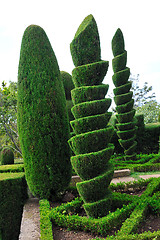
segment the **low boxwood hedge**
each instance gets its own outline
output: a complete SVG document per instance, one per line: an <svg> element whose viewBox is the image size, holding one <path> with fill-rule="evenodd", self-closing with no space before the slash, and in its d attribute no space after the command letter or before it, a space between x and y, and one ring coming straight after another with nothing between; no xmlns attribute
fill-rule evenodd
<svg viewBox="0 0 160 240"><path fill-rule="evenodd" d="M107 239L128 240L132 240L139 239L143 240L150 239L158 239L160 236L160 231L154 232L145 232L138 235L136 232L140 224L145 218L149 213L154 214L160 214L160 204L159 200L160 194L160 178L151 178L153 179L142 180L130 183L124 183L120 183L117 188L115 184L111 184L110 187L112 189L113 193L112 209L110 213L106 216L98 219L83 217L79 216L78 213L80 210L83 203L82 199L78 198L66 204L63 204L55 208L51 208L50 213L48 213L49 209L49 204L47 210L47 215L50 220L48 223L50 226L51 221L55 224L59 226L68 228L71 230L77 230L89 232L106 237L107 235ZM131 195L114 192L118 187L119 189L121 184L121 189L129 188L146 187L146 189L140 197ZM43 209L43 205L47 206L46 200L42 200L40 203L41 207L41 212ZM110 232L115 229L120 229L114 234L116 235L109 236ZM43 234L43 226L41 226L41 231ZM94 239L103 239L98 237ZM42 238L43 240L48 238Z"/></svg>

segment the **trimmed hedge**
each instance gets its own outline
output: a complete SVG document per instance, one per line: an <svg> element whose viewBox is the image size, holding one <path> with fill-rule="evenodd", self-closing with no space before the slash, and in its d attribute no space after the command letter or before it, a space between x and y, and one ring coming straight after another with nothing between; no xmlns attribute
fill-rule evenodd
<svg viewBox="0 0 160 240"><path fill-rule="evenodd" d="M128 80L130 72L129 68L126 68L127 58L127 53L125 49L124 38L122 33L120 29L117 29L117 30L112 40L112 49L114 57L112 61L112 66L114 73L113 78L113 82L116 88L114 90L114 95L115 93L114 100L116 105L117 105L116 109L117 113L116 118L117 116L119 131L117 131L117 134L121 140L119 141L121 146L123 147L125 155L126 155L126 160L131 159L135 159L136 157L136 153L135 151L137 143L136 141L132 142L130 139L134 138L136 134L136 128L134 124L129 124L130 128L131 129L128 129L128 125L124 125L127 123L134 122L134 119L135 111L133 107L134 102L132 98L133 97L133 93L134 92L130 91L131 86L131 82L128 82ZM121 130L121 123L122 125L123 130ZM123 144L124 139L125 140L125 144ZM129 142L126 144L127 140Z"/></svg>
<svg viewBox="0 0 160 240"><path fill-rule="evenodd" d="M70 150L68 145L69 133L69 122L66 107L66 102L63 84L57 60L47 36L43 29L40 26L32 25L25 30L22 40L18 73L18 128L25 169L26 179L31 192L35 196L48 199L56 197L67 188L68 184L70 183L71 175Z"/></svg>
<svg viewBox="0 0 160 240"><path fill-rule="evenodd" d="M102 85L85 86L77 88L75 88L71 91L71 95L74 106L75 105L83 102L96 100L99 99L104 99L106 94L107 94L109 87L109 85L107 84L100 84Z"/></svg>
<svg viewBox="0 0 160 240"><path fill-rule="evenodd" d="M105 86L102 82L108 69L108 61L102 61L95 56L100 56L100 46L96 44L96 38L99 39L99 37L96 23L92 15L89 15L81 24L71 44L71 52L73 61L76 67L72 72L72 77L75 87L72 91L71 94L74 106L71 110L76 120L71 121L71 125L76 135L69 139L69 143L72 150L76 156L71 157L71 161L74 169L83 180L81 183L77 183L77 188L80 195L81 195L84 202L84 208L88 216L96 218L104 216L109 212L111 204L111 193L107 189L113 176L113 165L108 163L114 148L108 144L113 134L113 127L109 127L108 123L112 114L107 112L111 104L111 99L104 97L108 90L108 85ZM94 38L94 44L90 41ZM89 29L91 25L93 29ZM93 59L93 53L95 54Z"/></svg>
<svg viewBox="0 0 160 240"><path fill-rule="evenodd" d="M0 166L0 173L9 172L24 172L24 164L15 164L13 165L4 165Z"/></svg>
<svg viewBox="0 0 160 240"><path fill-rule="evenodd" d="M142 221L145 221L147 214L160 214L160 204L159 200L160 192L159 193L160 185L160 178L150 179L145 180L137 181L133 183L122 183L115 185L111 184L112 190L119 189L120 184L124 185L124 189L129 188L146 187L146 189L141 196L134 196L115 192L111 195L113 200L111 206L112 211L106 216L99 219L90 218L78 216L78 212L79 212L83 203L82 198L77 198L71 202L62 205L51 209L49 214L50 220L55 224L61 227L65 227L71 230L76 230L90 232L94 234L103 236L108 239L127 240L135 240L139 239L143 240L156 238L160 237L160 231L155 232L151 233L150 231L139 234L136 233L139 226ZM111 236L107 235L114 231L115 231L115 235ZM98 237L94 239L102 239Z"/></svg>
<svg viewBox="0 0 160 240"><path fill-rule="evenodd" d="M41 236L41 240L53 240L52 227L52 223L49 216L50 212L50 205L48 201L44 199L43 199L39 201L40 217L40 224Z"/></svg>
<svg viewBox="0 0 160 240"><path fill-rule="evenodd" d="M2 235L2 239L5 240L18 240L19 238L20 228L24 202L27 198L27 185L25 179L24 173L1 173L0 176L0 231Z"/></svg>

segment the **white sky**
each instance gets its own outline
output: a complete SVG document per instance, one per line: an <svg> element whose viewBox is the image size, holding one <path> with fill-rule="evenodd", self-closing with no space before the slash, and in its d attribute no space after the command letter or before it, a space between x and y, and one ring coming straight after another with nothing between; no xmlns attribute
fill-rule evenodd
<svg viewBox="0 0 160 240"><path fill-rule="evenodd" d="M24 31L31 24L35 24L41 26L45 31L48 36L51 43L59 64L60 70L66 71L70 73L74 67L70 52L70 44L80 24L87 15L92 14L97 22L101 44L101 51L102 59L110 62L109 70L104 82L110 84L110 91L112 88L112 58L111 41L117 29L120 27L124 35L125 45L128 55L128 61L127 65L133 74L140 74L140 82L143 84L146 80L156 93L157 99L160 103L160 14L160 4L159 0L99 0L83 0L79 1L71 0L44 0L30 0L26 1L20 0L6 0L0 2L0 85L3 80L7 81L17 81L18 66L21 42Z"/></svg>

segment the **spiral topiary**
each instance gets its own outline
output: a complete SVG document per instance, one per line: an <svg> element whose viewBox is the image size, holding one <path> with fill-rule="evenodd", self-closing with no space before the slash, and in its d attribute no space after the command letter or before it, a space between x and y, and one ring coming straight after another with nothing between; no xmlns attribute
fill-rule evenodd
<svg viewBox="0 0 160 240"><path fill-rule="evenodd" d="M96 22L93 16L89 14L84 20L80 26L71 44L71 52L74 63L77 67L72 70L72 77L75 87L71 92L72 100L74 105L71 110L75 118L76 119L70 122L74 132L76 135L69 140L70 145L75 154L76 155L71 157L71 162L74 169L83 181L77 184L77 189L84 202L84 208L88 216L96 218L105 216L109 212L112 196L110 191L108 188L113 176L113 166L109 161L114 149L113 145L109 144L114 128L107 126L112 113L107 111L111 103L111 98L105 98L109 86L102 83L108 69L108 61L104 61L100 60L100 51L99 36ZM94 38L95 44L92 43Z"/></svg>
<svg viewBox="0 0 160 240"><path fill-rule="evenodd" d="M70 182L71 176L70 149L68 144L69 134L69 122L66 107L66 102L64 88L57 60L45 31L40 26L32 25L25 30L22 40L18 73L18 129L24 162L26 179L30 189L33 195L42 198L51 199L56 197L65 190Z"/></svg>
<svg viewBox="0 0 160 240"><path fill-rule="evenodd" d="M1 165L5 165L14 164L14 154L12 150L13 149L11 149L7 147L6 147L2 149L1 154Z"/></svg>
<svg viewBox="0 0 160 240"><path fill-rule="evenodd" d="M115 34L112 40L112 49L114 57L112 61L112 65L114 73L113 78L112 76L113 82L116 88L112 91L114 91L114 99L116 106L117 115L116 115L118 122L116 125L117 129L118 129L117 134L119 138L119 142L122 147L123 147L125 155L125 159L135 159L136 155L135 150L136 150L137 142L135 141L136 137L136 128L134 118L135 113L135 109L133 109L134 101L132 98L134 92L130 91L132 84L130 81L128 81L130 74L130 70L127 66L126 68L127 58L127 52L125 48L124 40L122 30L118 29Z"/></svg>

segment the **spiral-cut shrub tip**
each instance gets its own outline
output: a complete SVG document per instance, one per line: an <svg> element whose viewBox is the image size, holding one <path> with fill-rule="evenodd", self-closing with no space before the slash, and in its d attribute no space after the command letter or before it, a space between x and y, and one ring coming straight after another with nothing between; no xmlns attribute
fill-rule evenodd
<svg viewBox="0 0 160 240"><path fill-rule="evenodd" d="M110 142L114 129L108 126L111 114L108 110L111 104L111 99L105 97L109 86L102 83L108 69L108 61L104 61L100 60L100 54L99 37L96 23L92 15L89 15L80 26L71 45L71 54L76 67L72 72L72 77L75 87L71 92L72 100L74 105L72 110L75 120L70 122L75 134L76 135L69 140L70 147L76 155L71 157L71 162L74 169L83 181L77 184L77 189L84 202L84 208L88 216L96 218L106 216L110 208L112 196L108 188L113 176L114 171L113 166L109 161L115 147ZM76 60L76 64L74 59L79 59L82 61ZM94 45L91 39L94 39ZM83 46L83 52L80 47ZM78 47L80 50L77 51Z"/></svg>
<svg viewBox="0 0 160 240"><path fill-rule="evenodd" d="M116 88L113 90L115 97L114 95L114 99L116 106L116 110L117 114L116 116L118 121L117 128L117 134L119 138L119 142L122 147L123 147L126 159L135 159L136 154L135 153L137 143L135 140L136 132L136 128L134 120L135 110L133 109L134 101L132 98L133 97L133 93L134 92L130 91L132 84L130 81L128 81L130 74L130 69L126 67L127 59L127 52L125 49L124 39L122 31L118 29L115 34L112 40L112 49L114 57L112 61L112 65L114 74L112 78L114 84Z"/></svg>

